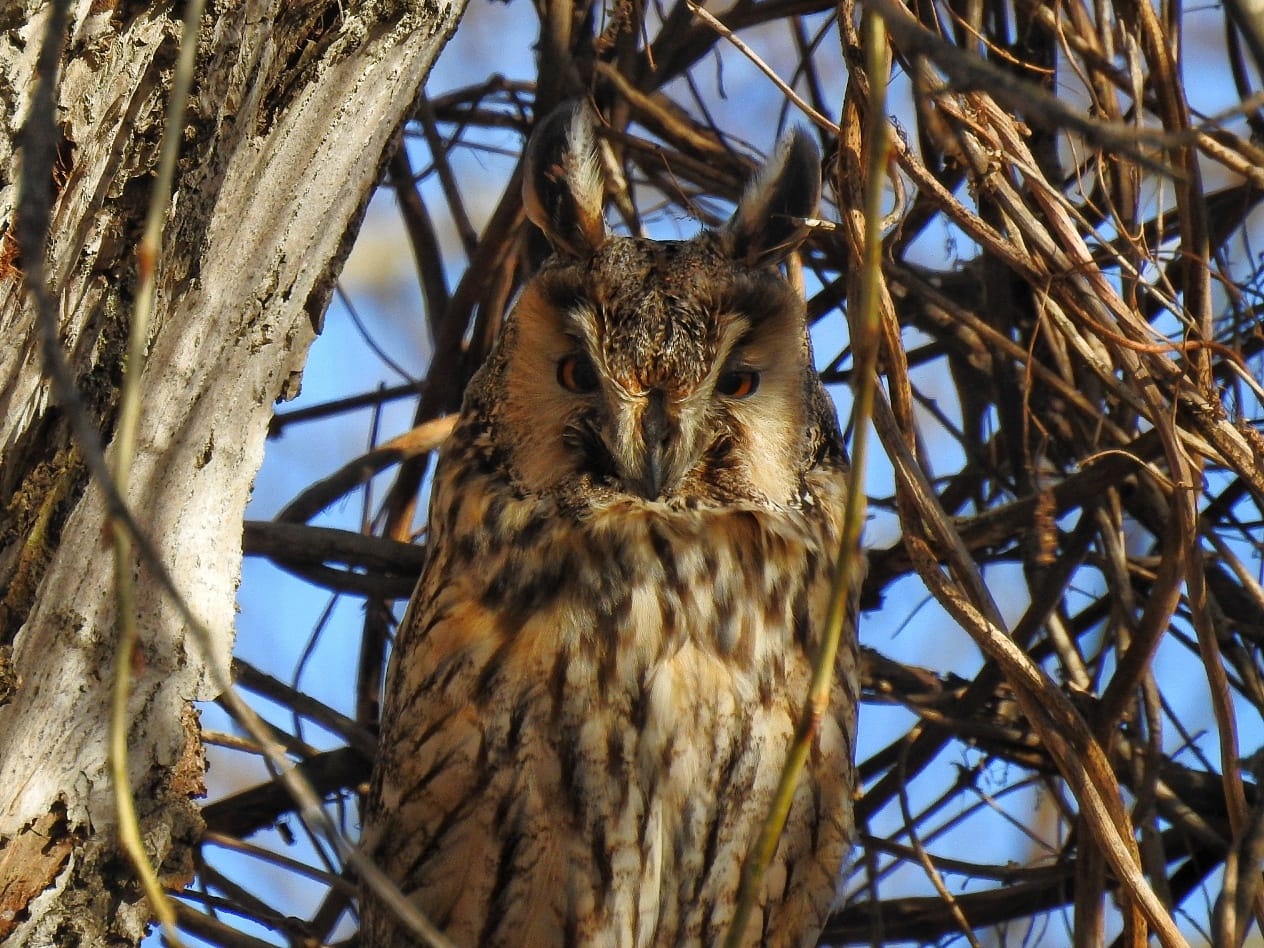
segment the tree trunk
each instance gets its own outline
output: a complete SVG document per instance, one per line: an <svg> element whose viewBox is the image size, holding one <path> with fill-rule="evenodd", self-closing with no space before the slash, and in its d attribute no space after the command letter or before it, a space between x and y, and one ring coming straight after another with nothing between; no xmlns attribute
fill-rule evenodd
<svg viewBox="0 0 1264 948"><path fill-rule="evenodd" d="M146 369L141 378L144 412L127 500L192 607L213 633L213 654L203 654L150 572L137 564L140 637L131 690L130 772L146 845L165 880L179 885L191 876L203 766L194 701L214 697L211 669L226 673L232 641L243 515L275 400L292 394L333 285L383 164L431 64L455 25L464 3L224 0L202 18L194 88L184 120L181 157L166 225ZM90 480L63 406L54 404L40 364L37 323L13 229L21 154L14 137L25 119L51 4L28 0L0 16L0 264L0 807L0 940L7 945L124 945L139 941L151 916L118 844L107 758L108 705L116 638L111 557L103 495ZM76 1L62 49L55 120L60 134L50 241L44 251L66 352L89 411L108 443L113 432L136 274L135 253L150 193L179 34L170 6Z"/></svg>

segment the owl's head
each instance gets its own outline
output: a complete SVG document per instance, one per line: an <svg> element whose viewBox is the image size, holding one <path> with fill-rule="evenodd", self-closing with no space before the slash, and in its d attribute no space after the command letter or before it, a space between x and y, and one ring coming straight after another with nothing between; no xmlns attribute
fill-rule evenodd
<svg viewBox="0 0 1264 948"><path fill-rule="evenodd" d="M564 502L594 504L617 498L708 504L739 502L795 504L803 494L805 474L820 464L837 464L841 455L832 406L813 369L802 301L777 266L803 239L821 192L818 151L804 133L791 132L748 186L732 219L721 229L684 241L657 241L612 235L605 226L600 158L591 116L585 108L565 107L542 122L528 146L523 192L527 214L549 239L556 252L523 290L510 315L497 350L471 385L464 411L488 422L501 466L521 492L553 494Z"/></svg>

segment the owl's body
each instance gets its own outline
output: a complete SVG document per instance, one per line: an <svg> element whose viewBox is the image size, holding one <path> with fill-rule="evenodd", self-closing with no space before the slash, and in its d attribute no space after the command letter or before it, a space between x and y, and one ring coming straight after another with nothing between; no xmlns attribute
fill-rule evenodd
<svg viewBox="0 0 1264 948"><path fill-rule="evenodd" d="M723 938L734 910L742 864L766 814L804 703L838 549L845 462L830 403L812 370L801 303L775 269L776 240L793 245L820 186L782 180L815 166L815 153L798 138L783 150L781 173L753 187L728 230L673 244L607 236L592 192L590 127L579 113L538 134L526 202L560 251L523 291L495 353L474 380L437 470L429 524L427 566L401 629L388 682L381 748L364 834L371 854L421 910L458 945L711 945ZM745 942L775 945L811 944L823 925L850 834L855 682L854 644L846 641L832 695ZM367 892L361 916L364 948L413 944ZM771 199L753 214L751 193Z"/></svg>

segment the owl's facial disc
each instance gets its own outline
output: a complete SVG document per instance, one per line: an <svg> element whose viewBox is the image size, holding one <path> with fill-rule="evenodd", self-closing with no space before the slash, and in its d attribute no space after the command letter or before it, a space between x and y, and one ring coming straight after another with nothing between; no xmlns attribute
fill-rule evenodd
<svg viewBox="0 0 1264 948"><path fill-rule="evenodd" d="M797 494L806 420L804 396L811 369L801 301L775 270L739 267L716 251L714 237L705 236L689 243L658 243L614 236L592 257L577 261L557 258L526 288L515 306L503 357L491 371L504 373L497 418L509 434L514 477L524 490L559 491L570 502L603 505L620 495L653 503L683 499L705 503L727 503L737 499L789 503Z"/></svg>

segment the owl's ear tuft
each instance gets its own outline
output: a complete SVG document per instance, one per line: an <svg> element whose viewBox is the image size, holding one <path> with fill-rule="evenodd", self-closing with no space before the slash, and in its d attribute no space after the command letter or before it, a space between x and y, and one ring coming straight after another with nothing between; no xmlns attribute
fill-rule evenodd
<svg viewBox="0 0 1264 948"><path fill-rule="evenodd" d="M586 256L606 243L607 231L603 215L604 185L592 113L583 102L562 104L538 124L527 145L523 184L524 207L528 218L538 226L557 250L575 257Z"/></svg>
<svg viewBox="0 0 1264 948"><path fill-rule="evenodd" d="M820 155L816 145L803 129L797 127L783 137L766 163L747 184L735 213L721 233L722 246L730 257L751 266L776 264L798 247L810 229L806 220L816 214L821 191Z"/></svg>

